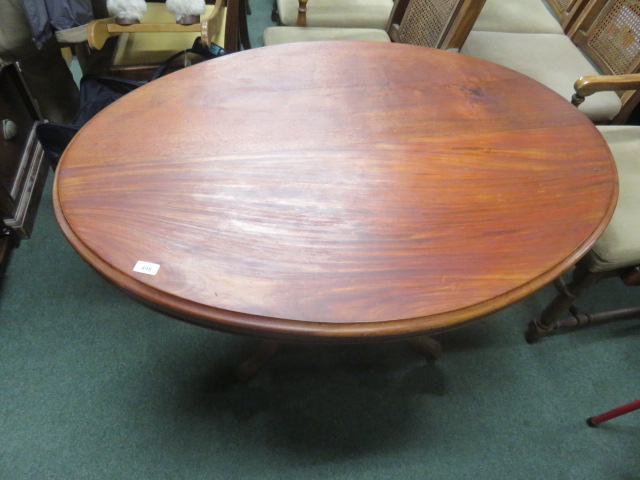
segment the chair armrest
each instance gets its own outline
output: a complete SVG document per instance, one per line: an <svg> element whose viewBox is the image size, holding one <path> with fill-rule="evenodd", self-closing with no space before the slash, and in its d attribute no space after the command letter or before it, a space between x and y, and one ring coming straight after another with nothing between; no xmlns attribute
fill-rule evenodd
<svg viewBox="0 0 640 480"><path fill-rule="evenodd" d="M584 76L575 82L574 87L576 92L572 97L572 104L577 106L584 102L585 97L597 92L604 91L615 91L636 90L640 89L640 73L638 74L608 75L590 75Z"/></svg>

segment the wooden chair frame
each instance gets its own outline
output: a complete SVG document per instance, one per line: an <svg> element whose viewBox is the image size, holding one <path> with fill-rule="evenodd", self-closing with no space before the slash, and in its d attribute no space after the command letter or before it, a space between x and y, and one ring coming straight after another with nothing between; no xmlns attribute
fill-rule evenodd
<svg viewBox="0 0 640 480"><path fill-rule="evenodd" d="M299 5L298 6L298 14L296 22L296 26L302 27L306 27L307 26L307 22L306 18L307 8L306 8L308 0L298 0Z"/></svg>
<svg viewBox="0 0 640 480"><path fill-rule="evenodd" d="M451 16L454 20L450 22L446 31L435 48L450 50L458 50L462 47L472 28L475 21L484 5L486 0L467 0L463 1L459 1L456 9L452 12ZM387 31L390 37L393 42L401 42L400 35L400 27L411 0L395 0L389 19L387 26Z"/></svg>
<svg viewBox="0 0 640 480"><path fill-rule="evenodd" d="M246 17L246 4L244 0L226 0L217 2L209 15L202 19L200 23L189 25L183 25L175 23L140 23L129 25L121 25L116 22L115 17L101 19L90 22L87 27L87 40L90 47L96 49L101 49L109 38L117 36L123 33L139 33L198 32L204 46L208 48L212 45L212 40L225 21L225 35L223 48L230 53L237 51L243 47L247 49L251 48Z"/></svg>
<svg viewBox="0 0 640 480"><path fill-rule="evenodd" d="M610 10L615 7L615 0L589 0L583 7L577 19L567 34L572 40L591 60L604 74L598 75L585 76L577 80L574 86L576 93L571 100L574 105L580 105L588 95L601 91L617 91L621 97L622 105L621 110L611 123L623 125L640 102L640 55L631 63L625 71L620 71L589 44L591 39L600 26L598 21L605 17Z"/></svg>
<svg viewBox="0 0 640 480"><path fill-rule="evenodd" d="M530 322L526 334L527 342L532 343L557 330L572 328L598 323L638 317L640 313L640 306L619 309L595 313L582 313L573 305L582 291L604 279L617 276L627 285L640 286L640 265L604 272L590 272L586 260L581 260L575 267L571 281L567 284L561 279L557 279L555 283L558 294L539 316ZM621 111L611 123L624 123L634 109L640 102L640 73L613 74L615 69L589 45L589 39L600 18L608 13L614 5L613 0L591 0L584 8L569 34L576 45L586 53L602 71L609 74L584 76L574 83L575 93L572 98L572 103L577 106L581 104L587 96L600 91L613 91L622 92L621 97L623 105ZM640 56L631 64L629 71L640 72ZM568 317L561 317L567 310L571 313Z"/></svg>
<svg viewBox="0 0 640 480"><path fill-rule="evenodd" d="M636 318L640 315L640 306L631 307L594 313L581 313L574 304L584 290L607 278L618 277L627 285L634 286L640 286L640 265L602 272L592 272L588 270L587 261L583 259L575 266L570 283L565 283L562 278L558 278L554 283L558 292L556 296L538 317L534 318L529 324L525 336L528 343L533 343L550 334L557 331L623 319ZM562 317L568 310L569 316Z"/></svg>
<svg viewBox="0 0 640 480"><path fill-rule="evenodd" d="M470 2L463 2L458 5L458 9L454 14L456 17L455 21L450 25L440 48L449 49L454 49L459 50L466 40L475 22L485 3L485 0L477 0Z"/></svg>
<svg viewBox="0 0 640 480"><path fill-rule="evenodd" d="M624 123L640 102L640 73L635 74L617 75L594 75L581 77L574 85L575 92L571 100L573 105L578 106L583 102L587 96L600 91L622 91L622 108L612 123Z"/></svg>
<svg viewBox="0 0 640 480"><path fill-rule="evenodd" d="M588 0L546 0L546 3L558 19L564 31L567 32L571 29L582 10L588 2Z"/></svg>
<svg viewBox="0 0 640 480"><path fill-rule="evenodd" d="M593 324L625 319L640 317L640 306L631 307L594 313L582 313L573 305L583 290L595 284L604 279L619 276L626 285L635 286L640 286L640 265L600 272L591 272L588 267L588 261L584 259L576 264L571 281L567 284L560 277L554 283L558 291L557 295L538 317L534 318L529 324L525 335L527 342L533 343L555 331L585 326ZM623 102L623 111L615 118L627 117L640 98L640 73L622 75L602 75L584 76L575 83L574 88L576 92L572 98L572 103L577 106L581 104L587 96L600 91L626 91L622 96L628 95L628 100ZM587 10L585 14L590 15L607 13L603 11L596 12ZM603 1L597 0L591 6L604 5ZM565 317L561 317L567 310L571 314ZM633 68L638 69L637 65Z"/></svg>

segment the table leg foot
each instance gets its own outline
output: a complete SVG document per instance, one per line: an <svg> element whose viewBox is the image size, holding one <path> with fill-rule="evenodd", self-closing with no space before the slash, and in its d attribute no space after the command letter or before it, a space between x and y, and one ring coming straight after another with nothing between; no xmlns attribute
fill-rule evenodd
<svg viewBox="0 0 640 480"><path fill-rule="evenodd" d="M269 340L263 340L252 354L235 368L235 375L237 379L243 382L247 382L255 376L277 353L281 347L281 343Z"/></svg>
<svg viewBox="0 0 640 480"><path fill-rule="evenodd" d="M443 353L441 343L431 337L425 336L421 337L413 338L408 340L409 345L419 352L429 362L437 360L442 357Z"/></svg>
<svg viewBox="0 0 640 480"><path fill-rule="evenodd" d="M540 322L540 317L537 317L530 321L530 322L525 333L525 338L528 344L532 344L536 342L542 338L550 334L554 329L554 325L546 325Z"/></svg>

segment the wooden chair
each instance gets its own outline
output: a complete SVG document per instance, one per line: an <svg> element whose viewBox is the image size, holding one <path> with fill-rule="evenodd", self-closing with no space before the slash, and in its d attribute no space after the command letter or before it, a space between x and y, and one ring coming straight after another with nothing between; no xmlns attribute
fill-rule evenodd
<svg viewBox="0 0 640 480"><path fill-rule="evenodd" d="M573 104L580 104L586 96L600 91L611 90L618 91L621 98L621 110L612 123L623 124L640 102L640 29L640 3L633 0L592 0L584 8L569 33L572 40L597 66L604 75L581 78L574 86L576 93Z"/></svg>
<svg viewBox="0 0 640 480"><path fill-rule="evenodd" d="M531 343L558 330L589 325L595 323L630 318L640 318L640 306L636 306L597 313L581 313L574 304L584 290L607 278L618 277L627 285L640 285L640 216L638 212L640 208L640 126L623 125L598 127L609 145L617 165L619 181L619 195L616 210L607 228L586 256L576 264L570 283L566 283L560 278L555 283L559 293L543 311L540 316L532 320L529 324L526 336L527 341Z"/></svg>
<svg viewBox="0 0 640 480"><path fill-rule="evenodd" d="M466 54L495 62L530 76L568 99L573 98L575 82L586 75L594 93L580 105L580 109L596 123L607 124L624 124L640 97L637 92L623 93L624 88L634 89L634 78L620 76L640 72L640 4L635 0L589 0L568 35L477 31L471 31L461 51Z"/></svg>
<svg viewBox="0 0 640 480"><path fill-rule="evenodd" d="M118 37L109 69L110 74L137 80L148 80L157 67L173 54L192 47L195 39L200 37L200 43L206 48L214 49L216 45L223 48L225 52L230 53L246 48L250 48L244 0L227 0L218 2L214 5L207 5L200 22L190 25L177 24L173 16L166 8L164 3L148 2L146 12L139 24L119 25L114 17L95 20L89 23L86 29L86 40L92 49L101 49L109 38ZM185 59L181 58L171 63L167 71L171 71L182 67ZM203 60L198 56L189 56L188 64Z"/></svg>
<svg viewBox="0 0 640 480"><path fill-rule="evenodd" d="M305 41L330 40L357 40L391 42L397 42L443 49L460 49L486 0L396 0L388 20L386 30L376 29L329 28L315 27L268 27L264 33L264 45Z"/></svg>
<svg viewBox="0 0 640 480"><path fill-rule="evenodd" d="M587 2L586 0L546 0L546 3L556 16L565 32L569 31L578 15Z"/></svg>
<svg viewBox="0 0 640 480"><path fill-rule="evenodd" d="M207 5L207 9L200 22L192 25L183 25L177 24L163 3L148 2L146 12L140 23L129 25L121 25L117 23L114 17L95 20L87 25L86 38L90 47L96 49L101 49L109 38L125 34L130 35L156 34L156 42L160 33L168 38L189 38L189 47L196 36L200 36L203 45L208 48L214 43L219 45L229 52L234 52L243 48L250 48L246 18L245 2L241 0L218 1L215 5ZM180 50L176 48L173 52Z"/></svg>
<svg viewBox="0 0 640 480"><path fill-rule="evenodd" d="M274 0L274 7L272 19L280 25L289 26L300 26L350 28L371 28L384 29L393 6L393 0L311 0L310 4L307 0Z"/></svg>

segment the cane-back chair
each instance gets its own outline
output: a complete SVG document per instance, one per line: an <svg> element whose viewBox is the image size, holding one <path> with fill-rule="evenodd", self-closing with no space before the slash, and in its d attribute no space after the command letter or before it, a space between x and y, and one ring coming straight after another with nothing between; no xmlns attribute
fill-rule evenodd
<svg viewBox="0 0 640 480"><path fill-rule="evenodd" d="M564 11L567 11L576 0L546 0L546 2L556 15L560 16Z"/></svg>
<svg viewBox="0 0 640 480"><path fill-rule="evenodd" d="M622 104L615 123L624 123L640 101L640 51L640 3L636 0L592 0L584 9L575 25L569 33L574 43L585 53L604 75L584 78L577 82L575 87L578 91L577 102L581 102L584 95L580 95L581 88L589 94L604 90L618 90Z"/></svg>
<svg viewBox="0 0 640 480"><path fill-rule="evenodd" d="M640 286L640 194L640 126L623 125L621 126L600 126L599 128L611 150L618 170L619 190L618 202L612 218L607 228L588 253L576 265L570 282L566 283L561 279L556 280L557 295L538 317L530 322L526 335L527 341L533 342L557 330L588 325L595 323L628 318L640 319L640 306L635 306L597 313L581 313L574 304L584 290L602 280L613 277L619 277L627 285Z"/></svg>
<svg viewBox="0 0 640 480"><path fill-rule="evenodd" d="M384 29L393 6L394 0L275 0L272 18L280 25L289 26L300 26L350 28L371 28Z"/></svg>
<svg viewBox="0 0 640 480"><path fill-rule="evenodd" d="M546 3L553 12L562 26L565 32L571 28L573 22L587 2L584 0L546 0Z"/></svg>
<svg viewBox="0 0 640 480"><path fill-rule="evenodd" d="M486 0L396 0L388 20L386 30L308 27L268 27L264 33L264 45L295 42L323 40L358 40L392 42L397 42L443 49L460 49Z"/></svg>
<svg viewBox="0 0 640 480"><path fill-rule="evenodd" d="M640 2L636 0L589 0L568 35L548 34L471 31L462 49L463 53L488 60L516 70L533 78L568 99L572 98L576 81L586 76L588 87L576 85L588 93L595 92L580 105L580 109L596 123L607 124L624 124L640 97L636 91L637 77L624 77L640 71Z"/></svg>

